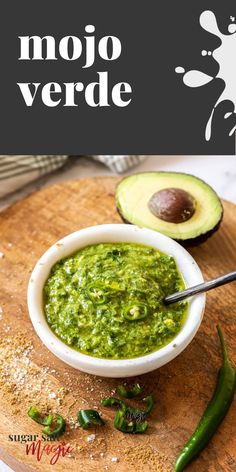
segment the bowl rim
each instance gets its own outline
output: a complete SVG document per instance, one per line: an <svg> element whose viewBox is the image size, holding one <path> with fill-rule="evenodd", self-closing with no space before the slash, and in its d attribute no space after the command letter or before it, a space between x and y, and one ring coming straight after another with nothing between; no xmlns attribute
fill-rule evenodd
<svg viewBox="0 0 236 472"><path fill-rule="evenodd" d="M200 268L191 255L177 242L161 233L145 228L133 225L121 224L104 224L89 227L70 233L50 246L37 262L31 274L28 285L27 298L29 314L32 323L37 334L41 340L52 353L69 365L83 371L97 375L111 376L115 377L119 370L123 376L136 375L153 370L165 364L182 352L192 340L201 324L205 307L206 294L202 294L192 298L189 302L187 318L180 332L166 345L158 350L143 356L127 359L108 359L95 357L84 354L68 346L55 335L47 323L43 308L43 287L54 264L58 261L89 245L105 242L135 242L146 244L172 255L187 285L200 283L204 281ZM136 370L133 374L132 369Z"/></svg>

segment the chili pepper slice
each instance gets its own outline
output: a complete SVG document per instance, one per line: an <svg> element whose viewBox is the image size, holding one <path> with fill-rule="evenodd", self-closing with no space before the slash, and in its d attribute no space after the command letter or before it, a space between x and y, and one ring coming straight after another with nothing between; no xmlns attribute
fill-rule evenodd
<svg viewBox="0 0 236 472"><path fill-rule="evenodd" d="M150 395L146 397L142 400L146 403L146 409L144 410L146 414L149 414L153 408L154 406L154 400L153 395Z"/></svg>
<svg viewBox="0 0 236 472"><path fill-rule="evenodd" d="M112 249L114 250L110 250L107 252L107 256L112 258L114 260L118 257L122 256L121 255L121 251L117 249Z"/></svg>
<svg viewBox="0 0 236 472"><path fill-rule="evenodd" d="M145 419L151 411L153 409L154 403L154 399L152 395L150 395L141 400L143 401L147 404L146 409L143 410L138 408L127 407L126 412L126 416L127 418L135 420L137 422L139 422Z"/></svg>
<svg viewBox="0 0 236 472"><path fill-rule="evenodd" d="M147 406L145 410L137 409L139 408L134 408L127 406L125 402L115 397L109 397L102 400L101 403L104 406L110 407L115 406L119 406L121 410L125 412L127 416L133 416L134 420L137 416L138 418L142 417L146 417L151 411L154 405L154 399L152 395L150 395L141 400L145 402Z"/></svg>
<svg viewBox="0 0 236 472"><path fill-rule="evenodd" d="M101 284L97 283L90 283L87 288L87 292L89 296L90 299L97 304L101 304L105 303L107 299L107 295L105 287Z"/></svg>
<svg viewBox="0 0 236 472"><path fill-rule="evenodd" d="M129 320L130 321L136 321L141 320L147 317L148 311L147 306L143 304L139 303L137 303L137 304L129 306L125 309L124 314L125 319Z"/></svg>
<svg viewBox="0 0 236 472"><path fill-rule="evenodd" d="M28 416L36 422L46 427L41 431L45 434L49 436L54 436L56 437L64 433L66 425L63 417L57 413L44 416L40 413L39 412L35 406L33 406L29 409L28 414Z"/></svg>
<svg viewBox="0 0 236 472"><path fill-rule="evenodd" d="M148 426L148 422L146 421L138 423L131 421L127 420L125 416L125 412L121 410L118 410L115 417L114 424L115 428L122 432L127 433L137 433L141 434L145 432Z"/></svg>
<svg viewBox="0 0 236 472"><path fill-rule="evenodd" d="M66 426L66 424L64 418L60 415L56 413L53 416L53 420L51 424L45 427L42 431L42 433L43 433L50 437L57 437L61 435L65 432Z"/></svg>
<svg viewBox="0 0 236 472"><path fill-rule="evenodd" d="M48 426L46 425L51 425L53 420L53 414L48 414L50 415L44 416L42 415L35 406L32 406L28 411L28 416L36 422L42 425Z"/></svg>
<svg viewBox="0 0 236 472"><path fill-rule="evenodd" d="M143 421L143 422L136 423L136 428L135 433L139 433L142 434L146 431L148 427L148 423L147 421Z"/></svg>
<svg viewBox="0 0 236 472"><path fill-rule="evenodd" d="M129 433L133 433L135 428L135 425L133 421L128 421L125 417L125 411L121 410L118 410L115 417L114 422L114 424L115 428L122 432Z"/></svg>
<svg viewBox="0 0 236 472"><path fill-rule="evenodd" d="M143 390L143 388L137 383L133 385L132 389L127 390L123 385L118 385L116 389L116 392L121 396L125 398L132 398L140 394Z"/></svg>
<svg viewBox="0 0 236 472"><path fill-rule="evenodd" d="M121 410L125 412L127 408L127 406L124 401L121 400L115 397L109 397L102 400L101 403L103 406L108 407L119 406Z"/></svg>
<svg viewBox="0 0 236 472"><path fill-rule="evenodd" d="M182 472L192 459L193 459L198 455L211 439L220 423L224 418L233 400L236 386L236 370L232 365L228 357L226 346L221 328L217 325L217 329L220 341L223 360L223 364L219 371L218 381L213 395L195 431L181 452L176 461L175 468L175 472Z"/></svg>
<svg viewBox="0 0 236 472"><path fill-rule="evenodd" d="M83 429L87 429L89 426L94 425L102 425L105 423L104 422L97 411L95 410L89 409L87 410L79 410L79 412L77 414L78 421L80 425Z"/></svg>

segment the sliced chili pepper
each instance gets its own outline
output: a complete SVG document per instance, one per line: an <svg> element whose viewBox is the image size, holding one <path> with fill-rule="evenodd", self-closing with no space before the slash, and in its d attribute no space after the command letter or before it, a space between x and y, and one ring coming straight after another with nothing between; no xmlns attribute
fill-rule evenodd
<svg viewBox="0 0 236 472"><path fill-rule="evenodd" d="M154 405L154 401L152 395L150 395L142 400L147 403L147 407L144 411L137 408L128 407L125 402L115 397L109 397L101 401L103 406L118 406L119 408L115 417L114 424L115 428L123 432L130 433L144 433L148 426L148 421L143 421L150 412Z"/></svg>
<svg viewBox="0 0 236 472"><path fill-rule="evenodd" d="M146 409L144 410L146 414L149 414L153 408L154 406L154 400L153 395L150 395L144 398L143 399L143 400L146 404Z"/></svg>
<svg viewBox="0 0 236 472"><path fill-rule="evenodd" d="M64 418L60 415L56 413L53 416L53 420L51 424L45 427L42 431L42 433L43 433L50 437L53 436L53 437L57 437L61 435L65 432L66 426L66 424Z"/></svg>
<svg viewBox="0 0 236 472"><path fill-rule="evenodd" d="M124 318L130 321L136 321L141 320L147 317L148 311L147 306L143 304L139 303L132 305L127 307L124 312Z"/></svg>
<svg viewBox="0 0 236 472"><path fill-rule="evenodd" d="M140 394L142 391L143 390L141 386L137 383L133 385L132 389L127 390L123 385L118 385L116 389L116 392L121 396L125 398L132 398Z"/></svg>
<svg viewBox="0 0 236 472"><path fill-rule="evenodd" d="M147 406L146 409L142 410L137 408L127 407L126 412L126 416L127 418L135 420L137 422L139 422L145 419L151 411L153 409L154 403L154 399L152 395L150 395L141 400L145 402Z"/></svg>
<svg viewBox="0 0 236 472"><path fill-rule="evenodd" d="M87 288L87 292L89 296L90 299L97 304L101 304L105 303L107 299L107 295L105 287L101 284L97 283L90 283Z"/></svg>
<svg viewBox="0 0 236 472"><path fill-rule="evenodd" d="M43 416L34 405L28 410L28 416L36 422L42 425L48 426L46 425L51 425L53 420L53 414L50 414L46 416Z"/></svg>
<svg viewBox="0 0 236 472"><path fill-rule="evenodd" d="M136 422L127 420L125 416L125 412L122 410L118 410L115 417L114 424L115 428L122 432L129 433L141 433L141 434L145 432L148 426L148 425L147 421L142 422L137 424Z"/></svg>
<svg viewBox="0 0 236 472"><path fill-rule="evenodd" d="M121 251L117 249L112 249L114 250L110 250L107 252L107 256L112 258L114 260L118 257L122 256L121 255Z"/></svg>
<svg viewBox="0 0 236 472"><path fill-rule="evenodd" d="M94 425L102 425L105 423L104 422L97 411L95 410L89 409L91 410L81 410L77 413L78 421L80 425L83 429L87 429L89 426Z"/></svg>
<svg viewBox="0 0 236 472"><path fill-rule="evenodd" d="M136 423L136 428L135 433L139 433L142 434L146 431L148 427L148 423L147 421L143 421L143 422Z"/></svg>
<svg viewBox="0 0 236 472"><path fill-rule="evenodd" d="M218 380L214 393L195 431L181 452L176 461L175 468L175 472L182 472L189 463L193 459L198 455L211 439L220 423L224 418L233 400L236 386L236 370L232 365L228 357L223 335L220 326L217 327L219 337L220 339L223 362L222 366L219 371Z"/></svg>
<svg viewBox="0 0 236 472"><path fill-rule="evenodd" d="M45 426L45 427L42 431L43 433L48 435L49 436L54 436L56 437L64 433L66 425L63 417L57 413L44 416L40 413L39 412L36 407L32 406L29 410L28 412L28 416L36 422L40 424Z"/></svg>
<svg viewBox="0 0 236 472"><path fill-rule="evenodd" d="M133 433L134 431L135 426L133 421L128 421L125 416L125 411L121 410L118 410L115 417L114 422L114 427L120 431L127 433Z"/></svg>
<svg viewBox="0 0 236 472"><path fill-rule="evenodd" d="M122 411L126 411L127 407L127 406L124 401L121 400L115 397L109 397L102 400L101 403L103 406L108 407L119 406Z"/></svg>
<svg viewBox="0 0 236 472"><path fill-rule="evenodd" d="M147 416L151 411L154 405L154 400L152 395L148 395L150 396L145 397L142 401L146 402L147 406L145 410L142 410L137 408L133 408L129 406L127 406L125 402L115 397L109 397L102 400L101 403L104 406L110 407L115 406L119 406L121 410L125 412L128 416L133 416L134 420L137 417L141 417L143 418Z"/></svg>

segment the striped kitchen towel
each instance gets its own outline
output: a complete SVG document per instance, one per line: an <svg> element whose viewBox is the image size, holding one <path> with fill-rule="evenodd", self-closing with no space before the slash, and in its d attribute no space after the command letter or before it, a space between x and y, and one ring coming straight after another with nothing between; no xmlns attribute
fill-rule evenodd
<svg viewBox="0 0 236 472"><path fill-rule="evenodd" d="M147 156L133 155L122 155L124 156L118 155L102 155L98 156L93 156L93 159L105 164L107 166L114 172L118 173L122 173L126 171L130 168L138 164L143 161L146 157Z"/></svg>
<svg viewBox="0 0 236 472"><path fill-rule="evenodd" d="M38 178L62 167L67 160L69 156L52 156L48 155L32 156L19 155L11 156L2 155L0 158L0 198L9 193L13 192L34 180ZM145 156L141 156L135 155L136 156L120 155L116 156L106 155L91 156L91 158L102 163L109 167L114 172L121 173L136 165L145 159Z"/></svg>

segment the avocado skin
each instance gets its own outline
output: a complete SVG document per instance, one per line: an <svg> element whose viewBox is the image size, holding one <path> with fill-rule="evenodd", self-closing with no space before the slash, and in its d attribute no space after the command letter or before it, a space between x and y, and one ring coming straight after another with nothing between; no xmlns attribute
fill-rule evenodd
<svg viewBox="0 0 236 472"><path fill-rule="evenodd" d="M195 237L186 239L185 240L176 238L171 238L173 239L177 242L184 247L193 247L202 244L208 239L216 232L218 231L222 222L224 214L224 209L222 203L220 199L217 194L217 196L221 205L221 217L215 227L208 231L207 232ZM119 206L118 202L116 197L116 209L123 222L126 224L133 224L124 217L119 207ZM158 172L158 174L165 173L165 171L147 171L146 172L142 172L142 174L148 173L150 174L151 173L155 174ZM203 180L198 177L197 177L192 174L182 173L181 171L181 174L191 176L196 179L196 178L204 183L205 183ZM120 180L116 186L115 193L116 194L118 188L120 183L128 177L125 177ZM214 189L208 184L207 184L214 193L216 193ZM133 174L133 175L137 175L141 173L135 173L137 174ZM177 172L172 172L173 174L177 173L178 174Z"/></svg>

